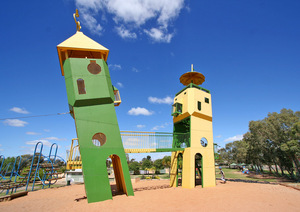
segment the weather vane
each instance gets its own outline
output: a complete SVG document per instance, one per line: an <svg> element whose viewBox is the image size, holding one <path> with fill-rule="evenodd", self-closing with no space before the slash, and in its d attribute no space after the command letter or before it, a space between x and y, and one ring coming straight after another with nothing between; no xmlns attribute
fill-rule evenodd
<svg viewBox="0 0 300 212"><path fill-rule="evenodd" d="M76 16L78 19L79 16L78 9L76 9L76 13L73 14L74 19L76 24L77 31L79 32L81 28L80 23L80 22L76 20Z"/></svg>

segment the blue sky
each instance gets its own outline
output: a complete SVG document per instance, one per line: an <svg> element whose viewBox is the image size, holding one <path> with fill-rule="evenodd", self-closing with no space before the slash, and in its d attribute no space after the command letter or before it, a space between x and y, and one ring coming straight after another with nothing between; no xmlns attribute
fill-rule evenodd
<svg viewBox="0 0 300 212"><path fill-rule="evenodd" d="M64 157L72 138L76 137L74 121L69 115L46 116L33 118L15 118L17 117L53 114L68 112L67 98L64 79L61 75L56 46L76 32L76 27L72 15L78 7L83 33L110 50L108 61L112 82L120 91L122 103L116 110L119 124L121 130L172 132L171 104L175 94L183 88L178 79L184 73L189 71L192 63L195 70L205 75L206 79L202 86L212 92L214 142L222 146L229 142L240 138L248 129L248 121L263 119L270 112L278 112L283 108L299 111L300 45L300 1L229 0L193 1L175 0L171 1L163 0L110 0L89 0L33 1L6 1L2 3L1 22L1 76L0 133L0 155L13 156L31 152L37 140L43 140L46 152L50 143L56 142L60 145L59 154ZM157 158L163 155L157 153L151 156ZM131 155L140 159L143 155Z"/></svg>

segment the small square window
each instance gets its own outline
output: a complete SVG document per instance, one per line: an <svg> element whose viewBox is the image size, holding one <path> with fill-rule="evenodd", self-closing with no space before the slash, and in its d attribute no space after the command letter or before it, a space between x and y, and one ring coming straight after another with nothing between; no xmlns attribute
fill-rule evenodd
<svg viewBox="0 0 300 212"><path fill-rule="evenodd" d="M209 98L206 98L205 96L205 102L208 103L209 103Z"/></svg>

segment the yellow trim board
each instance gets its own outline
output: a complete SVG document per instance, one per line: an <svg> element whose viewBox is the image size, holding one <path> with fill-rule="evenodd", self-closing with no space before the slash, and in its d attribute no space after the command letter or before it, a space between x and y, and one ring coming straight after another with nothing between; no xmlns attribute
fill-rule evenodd
<svg viewBox="0 0 300 212"><path fill-rule="evenodd" d="M125 153L145 153L156 152L156 149L152 148L154 149L124 149L125 151Z"/></svg>
<svg viewBox="0 0 300 212"><path fill-rule="evenodd" d="M204 119L208 121L211 121L212 123L212 117L210 116L205 115L197 112L193 112L192 116L198 117L199 118Z"/></svg>
<svg viewBox="0 0 300 212"><path fill-rule="evenodd" d="M178 115L178 116L173 118L173 123L179 122L180 121L190 116L192 116L187 112L185 113L184 113L180 115Z"/></svg>

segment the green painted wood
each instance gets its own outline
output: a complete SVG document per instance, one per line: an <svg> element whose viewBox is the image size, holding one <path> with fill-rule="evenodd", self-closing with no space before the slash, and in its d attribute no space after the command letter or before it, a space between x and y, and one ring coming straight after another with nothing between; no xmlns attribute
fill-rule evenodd
<svg viewBox="0 0 300 212"><path fill-rule="evenodd" d="M101 59L68 58L64 63L65 79L69 105L75 122L80 150L85 187L87 198L89 203L112 199L112 194L107 171L106 162L107 158L111 155L117 155L120 159L128 196L134 196L125 153L122 142L116 114L114 104L114 95L108 68L106 62ZM93 136L97 133L103 133L106 137L106 143L101 146L95 146L92 141ZM101 68L101 72L95 75L89 72L87 68L91 60L96 60L96 62ZM79 94L77 80L79 79L84 80L86 94Z"/></svg>
<svg viewBox="0 0 300 212"><path fill-rule="evenodd" d="M185 148L159 148L161 149L156 149L155 152L171 152L180 151L184 151Z"/></svg>

